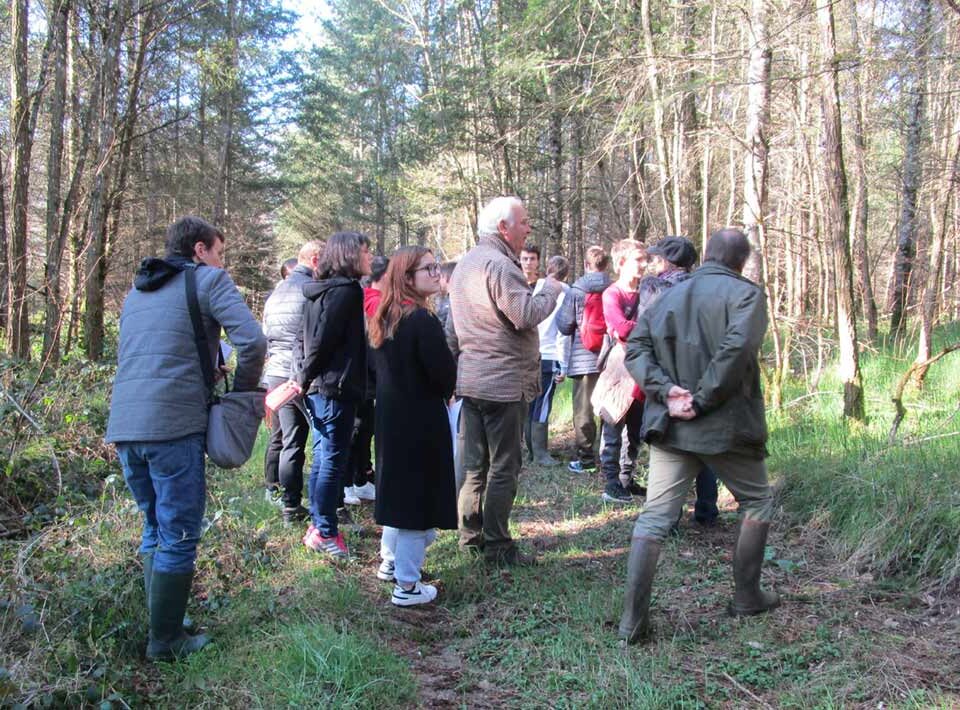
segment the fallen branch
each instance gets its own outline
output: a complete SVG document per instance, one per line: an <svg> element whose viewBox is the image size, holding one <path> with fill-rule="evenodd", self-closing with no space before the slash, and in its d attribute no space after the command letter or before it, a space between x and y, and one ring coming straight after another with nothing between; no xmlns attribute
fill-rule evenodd
<svg viewBox="0 0 960 710"><path fill-rule="evenodd" d="M739 690L763 707L773 710L773 706L772 706L754 693L740 683L726 672L723 672L722 675Z"/></svg>
<svg viewBox="0 0 960 710"><path fill-rule="evenodd" d="M900 425L906 414L906 410L902 402L904 391L914 373L925 370L948 354L960 349L960 341L947 346L935 355L921 362L914 362L903 375L898 383L892 398L896 411L888 437L888 444L893 445Z"/></svg>

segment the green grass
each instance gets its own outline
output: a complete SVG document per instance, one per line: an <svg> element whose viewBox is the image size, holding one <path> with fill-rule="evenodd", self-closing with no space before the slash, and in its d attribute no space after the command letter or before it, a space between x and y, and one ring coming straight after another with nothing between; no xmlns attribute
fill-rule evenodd
<svg viewBox="0 0 960 710"><path fill-rule="evenodd" d="M783 479L785 507L802 518L826 525L836 539L839 554L861 568L881 576L898 575L947 588L960 579L960 542L955 530L960 529L960 458L960 367L951 355L931 368L923 392L908 387L904 403L908 412L893 446L887 440L895 410L890 399L898 381L912 361L912 354L890 346L863 356L862 367L868 401L869 422L864 425L843 421L840 388L834 370L828 370L820 388L821 396L798 400L806 394L800 381L792 381L783 412L769 412L771 469ZM960 325L939 331L935 346L960 339Z"/></svg>
<svg viewBox="0 0 960 710"><path fill-rule="evenodd" d="M764 581L777 585L785 606L767 617L732 621L722 611L731 590L730 553L736 530L736 510L727 500L717 530L704 531L685 523L664 548L653 598L654 642L622 650L616 640L625 558L637 509L601 504L599 476L573 476L562 467L524 469L512 529L543 561L537 568L497 572L458 551L454 533L442 533L425 563L441 582L441 600L430 610L395 610L389 603L389 586L375 580L378 544L369 507L357 512L368 534L349 539L355 561L338 566L321 560L298 543L302 530L282 527L277 510L262 499L261 443L250 464L240 471L210 471L207 517L190 614L214 636L215 644L180 664L150 665L143 660L146 626L140 569L135 556L140 519L113 461L96 463L106 480L93 498L64 495L30 520L31 538L0 540L0 703L40 707L379 707L741 708L957 707L956 599L959 459L956 412L960 370L949 358L933 368L924 393L909 392L907 416L895 447L885 442L893 410L888 394L911 358L884 349L863 359L871 422L862 426L841 421L839 384L828 370L814 398L799 379L788 381L783 412L770 412L770 466L784 507L768 546ZM569 385L558 391L553 418L557 443L569 437ZM42 451L31 462L30 481L41 480ZM954 339L960 328L939 335Z"/></svg>

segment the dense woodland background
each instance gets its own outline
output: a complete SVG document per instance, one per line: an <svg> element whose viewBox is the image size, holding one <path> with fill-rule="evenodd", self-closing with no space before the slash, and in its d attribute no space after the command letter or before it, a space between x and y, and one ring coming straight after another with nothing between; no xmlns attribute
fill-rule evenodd
<svg viewBox="0 0 960 710"><path fill-rule="evenodd" d="M332 0L322 32L297 51L280 49L294 31L295 15L270 0L16 0L1 10L0 59L10 79L0 95L0 247L8 256L0 271L1 312L7 351L18 358L40 358L55 369L62 354L77 351L98 361L137 261L162 249L162 229L179 214L197 213L221 225L228 236L228 268L255 306L275 278L278 263L302 241L347 226L368 231L382 253L412 241L432 245L443 258L455 258L471 245L477 207L494 194L517 193L530 204L537 239L549 254L564 253L578 263L584 246L630 236L649 241L667 234L686 234L699 243L717 226L743 223L760 249L750 275L766 284L775 325L771 347L776 372L819 361L833 340L844 350L849 414L859 416L856 344L923 329L920 360L928 358L930 324L960 314L957 292L960 158L959 7L951 0L879 0L714 2L626 0Z"/></svg>

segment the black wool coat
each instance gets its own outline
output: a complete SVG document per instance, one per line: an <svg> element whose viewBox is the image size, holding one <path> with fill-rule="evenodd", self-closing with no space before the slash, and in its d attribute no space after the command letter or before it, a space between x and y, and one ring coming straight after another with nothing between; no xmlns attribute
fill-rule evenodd
<svg viewBox="0 0 960 710"><path fill-rule="evenodd" d="M376 377L375 447L376 453L376 487L375 518L377 523L403 529L424 530L432 528L453 529L457 527L456 498L452 444L446 404L454 389L456 381L456 365L446 343L443 328L435 315L422 308L418 308L401 319L394 337L371 351Z"/></svg>

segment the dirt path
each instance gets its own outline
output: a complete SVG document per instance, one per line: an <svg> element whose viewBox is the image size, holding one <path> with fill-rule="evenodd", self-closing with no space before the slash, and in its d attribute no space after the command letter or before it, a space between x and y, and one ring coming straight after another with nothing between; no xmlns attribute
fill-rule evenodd
<svg viewBox="0 0 960 710"><path fill-rule="evenodd" d="M486 708L548 706L583 701L587 697L579 690L536 696L536 669L526 678L522 659L512 670L475 662L482 643L536 657L538 641L508 630L535 623L539 608L552 593L585 580L617 598L604 606L602 629L570 619L572 631L597 640L606 655L626 654L631 661L661 655L667 664L662 680L693 678L691 694L708 707L784 707L822 692L849 707L897 707L960 706L960 596L909 592L844 567L834 556L827 533L814 526L798 527L781 517L770 538L763 580L779 589L784 606L761 621L738 622L728 619L722 610L731 587L729 565L736 534L735 502L722 496L720 523L708 529L684 521L679 535L667 544L659 568L654 606L655 642L624 651L615 645L615 627L630 527L638 509L610 509L599 502L599 479L574 478L559 468L524 470L515 516L522 541L549 562L532 573L491 572L478 563L461 563L452 576L441 569L441 601L435 609L397 610L389 616L393 630L386 643L409 661L419 687L419 708ZM576 670L576 659L560 659L556 664ZM371 583L369 592L384 599L384 589ZM442 553L434 551L426 563L432 567ZM519 591L521 597L505 604L503 597ZM782 680L789 681L790 691L785 695ZM454 548L448 539L445 555Z"/></svg>

